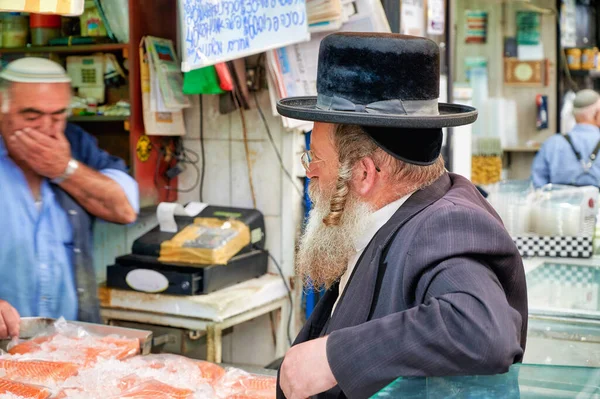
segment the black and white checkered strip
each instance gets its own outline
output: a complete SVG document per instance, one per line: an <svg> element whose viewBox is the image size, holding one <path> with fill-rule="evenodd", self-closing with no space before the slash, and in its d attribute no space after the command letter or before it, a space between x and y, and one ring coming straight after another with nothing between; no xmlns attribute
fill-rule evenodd
<svg viewBox="0 0 600 399"><path fill-rule="evenodd" d="M545 236L517 236L519 237L512 237L522 256L529 257L536 256L580 258L590 258L593 254L593 238L589 236L577 237Z"/></svg>
<svg viewBox="0 0 600 399"><path fill-rule="evenodd" d="M564 283L580 285L598 284L597 280L595 277L595 269L592 267L549 263L535 269L527 274L527 278L528 284L536 284L548 282L559 283Z"/></svg>

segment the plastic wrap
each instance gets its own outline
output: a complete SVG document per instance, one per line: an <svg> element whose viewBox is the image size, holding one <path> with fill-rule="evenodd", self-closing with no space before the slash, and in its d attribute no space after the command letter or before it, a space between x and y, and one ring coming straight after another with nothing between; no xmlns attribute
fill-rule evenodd
<svg viewBox="0 0 600 399"><path fill-rule="evenodd" d="M0 399L15 399L14 395L21 396L16 399L46 398L53 392L52 399L115 399L119 398L188 399L261 399L275 397L275 378L257 376L235 369L226 370L216 364L187 358L182 356L167 354L130 357L139 352L139 344L134 351L130 341L140 341L114 336L95 336L79 326L60 320L47 332L24 342L16 342L10 345L9 353L0 357ZM4 380L7 388L1 385Z"/></svg>
<svg viewBox="0 0 600 399"><path fill-rule="evenodd" d="M15 397L22 399L45 399L49 397L51 393L47 388L17 382L2 378L0 378L0 397L4 398Z"/></svg>
<svg viewBox="0 0 600 399"><path fill-rule="evenodd" d="M238 369L232 368L227 371L215 387L219 399L228 399L232 398L241 399L275 399L276 395L276 378L274 377L253 375Z"/></svg>
<svg viewBox="0 0 600 399"><path fill-rule="evenodd" d="M71 362L84 367L91 367L100 359L125 359L139 354L140 350L139 340L112 335L104 336L96 336L86 331L83 327L72 324L60 318L49 331L24 342L11 342L8 347L8 352L23 360L40 360L60 362Z"/></svg>
<svg viewBox="0 0 600 399"><path fill-rule="evenodd" d="M132 378L123 382L127 387L119 395L114 397L115 399L120 398L129 398L144 399L149 398L164 399L186 399L194 397L194 391L189 389L179 388L174 387L153 379L139 380L135 377ZM205 398L209 399L210 395Z"/></svg>
<svg viewBox="0 0 600 399"><path fill-rule="evenodd" d="M53 362L29 360L0 359L0 368L3 377L18 382L48 386L55 386L62 383L70 377L76 375L80 369L77 364L65 362Z"/></svg>
<svg viewBox="0 0 600 399"><path fill-rule="evenodd" d="M175 376L180 380L188 380L192 387L202 383L216 384L225 374L225 369L215 364L209 362L194 360L181 356L170 354L161 354L134 358L126 361L134 370L152 370L165 376ZM151 375L163 382L170 383L172 380L163 380L160 375Z"/></svg>
<svg viewBox="0 0 600 399"><path fill-rule="evenodd" d="M248 226L238 220L223 220L215 218L196 218L192 224L184 228L171 239L163 242L161 246L159 261L167 263L185 263L197 265L204 265L225 264L243 248L250 243L250 234Z"/></svg>

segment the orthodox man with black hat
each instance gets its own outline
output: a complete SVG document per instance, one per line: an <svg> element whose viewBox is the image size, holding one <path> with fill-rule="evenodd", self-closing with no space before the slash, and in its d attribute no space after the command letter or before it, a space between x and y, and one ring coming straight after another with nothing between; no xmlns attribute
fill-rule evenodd
<svg viewBox="0 0 600 399"><path fill-rule="evenodd" d="M315 121L310 150L303 157L314 205L298 250L297 271L305 280L328 289L286 355L279 371L278 398L301 399L313 396L321 398L367 398L400 376L438 376L504 373L524 356L528 315L524 268L516 247L497 214L467 179L446 171L440 154L443 128L473 123L478 113L471 107L439 103L439 50L435 42L422 38L390 34L364 33L337 33L324 38L320 48L317 83L318 97L286 98L277 103L279 113L290 118Z"/></svg>

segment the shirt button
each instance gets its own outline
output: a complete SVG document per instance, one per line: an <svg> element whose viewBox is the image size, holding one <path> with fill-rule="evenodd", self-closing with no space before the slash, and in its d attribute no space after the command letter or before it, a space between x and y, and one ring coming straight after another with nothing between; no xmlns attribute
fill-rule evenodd
<svg viewBox="0 0 600 399"><path fill-rule="evenodd" d="M72 209L68 211L69 214L73 216L77 215L77 211L74 210Z"/></svg>
<svg viewBox="0 0 600 399"><path fill-rule="evenodd" d="M81 250L78 248L74 248L73 251L78 254L79 253L81 253Z"/></svg>
<svg viewBox="0 0 600 399"><path fill-rule="evenodd" d="M42 299L43 302L47 302L48 298L45 296L43 296Z"/></svg>
<svg viewBox="0 0 600 399"><path fill-rule="evenodd" d="M42 263L40 266L40 267L42 270L46 270L47 269L47 265Z"/></svg>

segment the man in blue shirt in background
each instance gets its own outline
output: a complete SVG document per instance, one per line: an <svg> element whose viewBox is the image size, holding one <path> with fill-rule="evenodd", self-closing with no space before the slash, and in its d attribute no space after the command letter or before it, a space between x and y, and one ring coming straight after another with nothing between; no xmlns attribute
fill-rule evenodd
<svg viewBox="0 0 600 399"><path fill-rule="evenodd" d="M63 317L69 320L101 322L92 254L92 236L93 220L97 218L116 223L128 224L136 220L139 204L137 183L128 173L124 162L99 149L94 138L78 127L67 123L71 94L70 78L60 65L46 59L24 58L10 63L0 74L2 89L0 101L1 114L0 133L0 337L18 336L20 316Z"/></svg>
<svg viewBox="0 0 600 399"><path fill-rule="evenodd" d="M590 185L600 187L600 162L596 162L600 148L600 95L592 90L583 90L577 93L573 106L573 114L577 124L567 135L559 134L554 135L545 142L536 156L532 165L532 177L533 185L537 188L550 183L578 186Z"/></svg>

